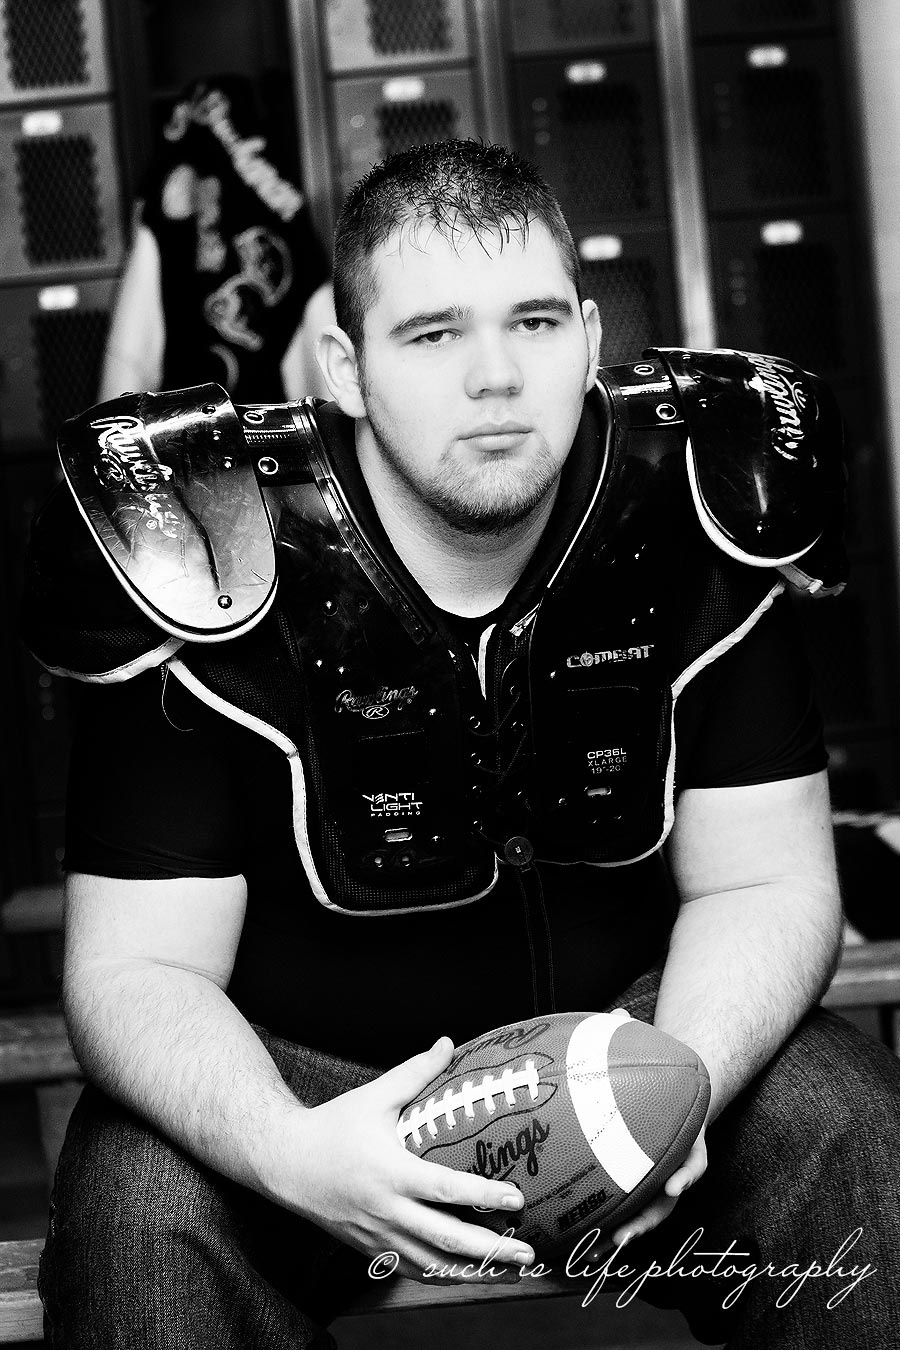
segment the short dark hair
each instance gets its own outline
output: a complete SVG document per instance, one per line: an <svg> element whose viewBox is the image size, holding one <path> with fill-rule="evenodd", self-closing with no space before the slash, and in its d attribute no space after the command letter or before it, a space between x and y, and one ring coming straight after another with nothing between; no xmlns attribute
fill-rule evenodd
<svg viewBox="0 0 900 1350"><path fill-rule="evenodd" d="M416 146L393 155L376 165L350 190L336 226L334 245L334 282L336 317L361 354L365 313L375 299L375 280L370 260L375 249L406 221L426 220L451 239L461 226L479 234L492 229L508 240L512 228L526 237L531 221L542 221L559 247L565 269L581 299L580 268L576 247L560 206L548 185L532 165L506 148L469 139Z"/></svg>

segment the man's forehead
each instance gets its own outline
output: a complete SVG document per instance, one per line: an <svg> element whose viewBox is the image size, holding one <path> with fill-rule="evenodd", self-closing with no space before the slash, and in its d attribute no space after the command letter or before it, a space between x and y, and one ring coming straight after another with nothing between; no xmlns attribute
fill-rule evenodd
<svg viewBox="0 0 900 1350"><path fill-rule="evenodd" d="M409 248L425 253L449 250L462 253L473 246L494 254L513 241L521 247L525 246L534 227L542 228L540 222L528 217L510 217L477 225L457 211L449 211L440 217L435 217L431 212L411 214L399 222L384 241L382 248L385 254L399 254Z"/></svg>
<svg viewBox="0 0 900 1350"><path fill-rule="evenodd" d="M480 264L503 260L514 262L525 257L536 262L539 256L546 267L557 264L562 272L566 270L561 248L541 220L532 220L526 223L515 219L479 228L456 218L447 223L430 218L412 218L402 222L370 254L370 265L377 292L381 290L378 283L380 273L391 283L405 273L417 276L455 262Z"/></svg>

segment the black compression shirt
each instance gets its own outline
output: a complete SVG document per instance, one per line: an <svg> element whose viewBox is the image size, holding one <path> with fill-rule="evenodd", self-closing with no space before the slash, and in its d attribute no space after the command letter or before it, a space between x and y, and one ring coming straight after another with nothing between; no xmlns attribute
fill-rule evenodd
<svg viewBox="0 0 900 1350"><path fill-rule="evenodd" d="M246 876L249 904L229 993L248 1018L303 1043L376 1064L389 1064L426 1047L444 1032L460 1042L495 1025L532 1014L531 966L522 899L512 868L501 866L498 887L482 900L451 910L400 916L355 917L324 909L311 894L294 845L288 763L276 746L210 711L171 679L165 689L158 670L123 685L79 688L81 712L71 768L66 864L72 870L123 878ZM825 766L820 722L812 702L805 659L794 635L789 602L781 599L740 644L690 682L676 706L677 789L747 785L811 773ZM557 1004L560 1009L601 1009L664 952L677 903L661 852L639 863L619 868L543 865L540 870L551 925Z"/></svg>

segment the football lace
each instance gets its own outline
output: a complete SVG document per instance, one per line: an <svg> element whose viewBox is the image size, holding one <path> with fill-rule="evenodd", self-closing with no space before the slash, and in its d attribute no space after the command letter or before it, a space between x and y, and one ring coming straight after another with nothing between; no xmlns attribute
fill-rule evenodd
<svg viewBox="0 0 900 1350"><path fill-rule="evenodd" d="M539 1076L533 1060L529 1059L523 1068L515 1070L508 1066L498 1078L488 1072L478 1084L466 1080L456 1093L449 1086L440 1099L432 1097L423 1105L415 1105L407 1116L399 1118L397 1128L398 1136L403 1144L411 1137L417 1147L422 1144L422 1130L427 1129L429 1136L434 1139L438 1133L438 1121L448 1129L456 1127L455 1112L462 1108L467 1118L473 1119L475 1103L481 1103L489 1114L497 1109L494 1098L502 1096L508 1108L516 1105L515 1092L520 1089L527 1089L533 1102L538 1096Z"/></svg>

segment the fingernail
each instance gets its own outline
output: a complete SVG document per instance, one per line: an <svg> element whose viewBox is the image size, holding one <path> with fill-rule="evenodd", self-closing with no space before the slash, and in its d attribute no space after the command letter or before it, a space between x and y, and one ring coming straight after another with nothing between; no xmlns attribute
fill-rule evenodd
<svg viewBox="0 0 900 1350"><path fill-rule="evenodd" d="M503 1196L501 1203L504 1208L511 1210L518 1210L524 1205L524 1197L520 1191L512 1191Z"/></svg>
<svg viewBox="0 0 900 1350"><path fill-rule="evenodd" d="M512 1260L521 1266L527 1266L533 1264L535 1258L533 1252L527 1249L519 1249L512 1255Z"/></svg>

